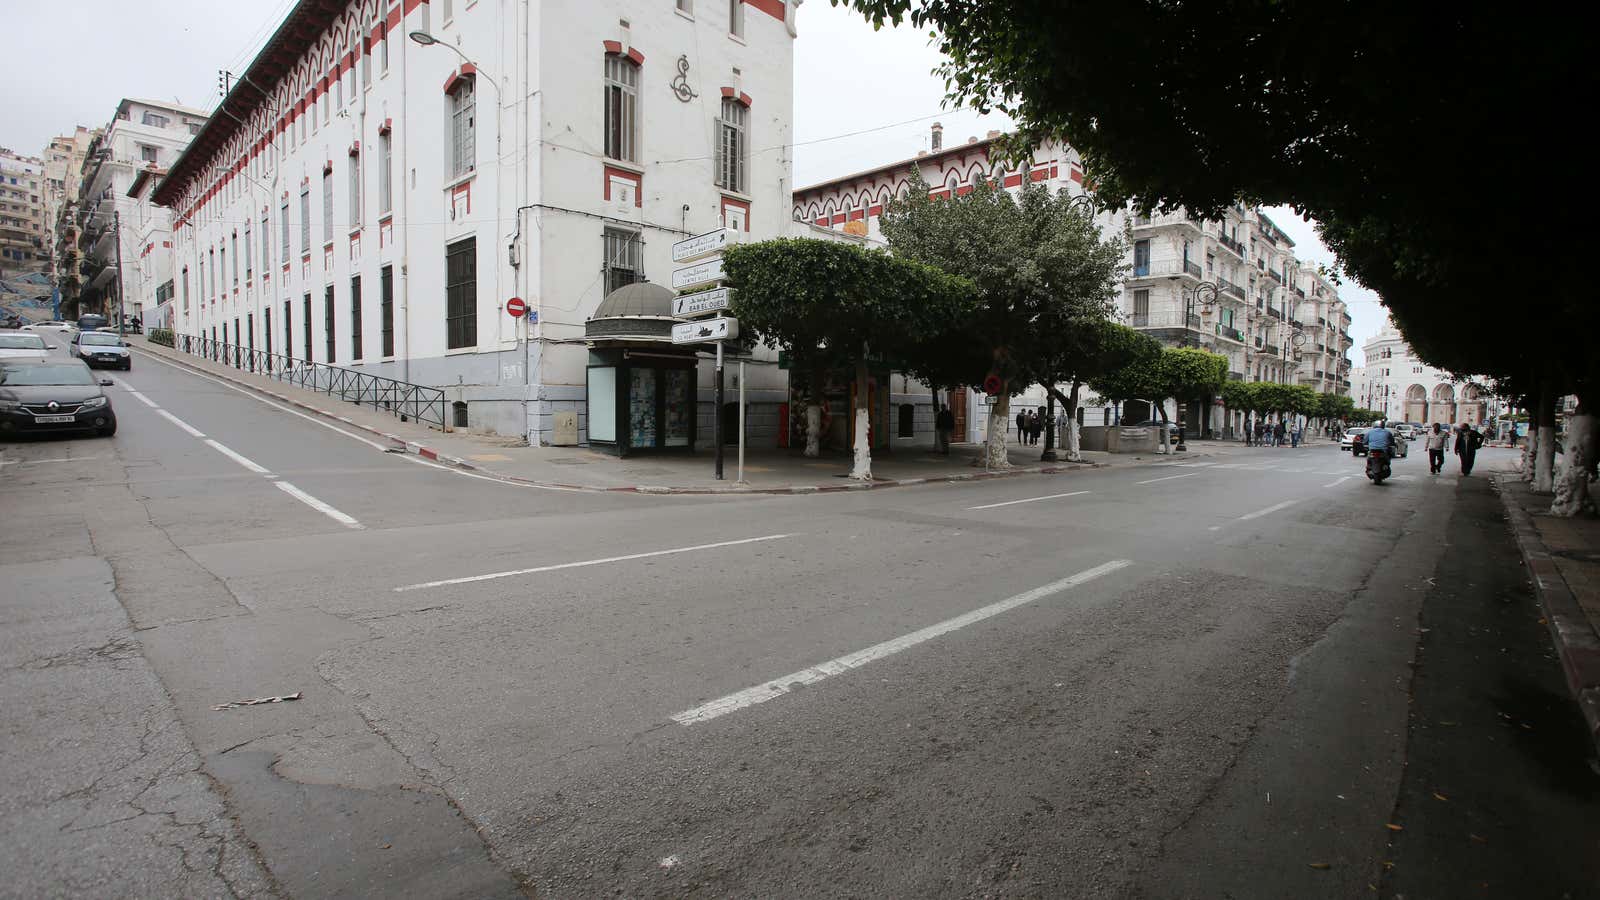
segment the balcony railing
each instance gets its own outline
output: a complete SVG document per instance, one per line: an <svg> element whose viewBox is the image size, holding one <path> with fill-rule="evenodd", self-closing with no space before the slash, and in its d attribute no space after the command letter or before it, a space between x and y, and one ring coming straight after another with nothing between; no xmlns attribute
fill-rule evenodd
<svg viewBox="0 0 1600 900"><path fill-rule="evenodd" d="M1244 257L1244 250L1241 243L1223 234L1218 234L1216 237L1219 244L1231 251L1236 256L1242 260Z"/></svg>
<svg viewBox="0 0 1600 900"><path fill-rule="evenodd" d="M1275 270L1266 270L1267 276L1281 285L1284 280L1282 275Z"/></svg>
<svg viewBox="0 0 1600 900"><path fill-rule="evenodd" d="M1136 328L1184 328L1196 330L1200 330L1202 326L1201 318L1197 315L1186 315L1180 311L1167 311L1153 314L1147 313L1142 314L1136 313L1129 315L1129 326Z"/></svg>
<svg viewBox="0 0 1600 900"><path fill-rule="evenodd" d="M1218 336L1242 343L1244 340L1244 335L1237 329L1230 326L1224 326L1220 324L1216 326L1216 333Z"/></svg>
<svg viewBox="0 0 1600 900"><path fill-rule="evenodd" d="M1200 222L1182 213L1168 213L1147 216L1143 215L1134 216L1130 226L1135 230L1149 229L1174 226L1185 227L1192 229L1197 232L1201 231Z"/></svg>
<svg viewBox="0 0 1600 900"><path fill-rule="evenodd" d="M1278 319L1283 319L1283 315L1281 311L1273 307L1268 306L1265 311L1268 316Z"/></svg>
<svg viewBox="0 0 1600 900"><path fill-rule="evenodd" d="M1247 300L1247 295L1243 288L1231 282L1224 279L1217 279L1218 288L1221 293L1232 295L1242 301Z"/></svg>
<svg viewBox="0 0 1600 900"><path fill-rule="evenodd" d="M1293 286L1293 291L1302 299L1306 297L1306 293L1305 290L1297 286Z"/></svg>
<svg viewBox="0 0 1600 900"><path fill-rule="evenodd" d="M1199 279L1203 276L1203 270L1194 263L1178 259L1151 260L1143 264L1135 263L1128 277L1132 279L1183 276L1188 276Z"/></svg>
<svg viewBox="0 0 1600 900"><path fill-rule="evenodd" d="M412 419L443 430L448 430L446 423L447 401L445 392L441 389L417 385L353 370L234 345L202 337L174 334L175 349L309 390L325 393L351 403L389 412L404 421Z"/></svg>
<svg viewBox="0 0 1600 900"><path fill-rule="evenodd" d="M1262 354L1275 357L1281 356L1281 349L1278 345L1270 344L1263 344L1261 347Z"/></svg>

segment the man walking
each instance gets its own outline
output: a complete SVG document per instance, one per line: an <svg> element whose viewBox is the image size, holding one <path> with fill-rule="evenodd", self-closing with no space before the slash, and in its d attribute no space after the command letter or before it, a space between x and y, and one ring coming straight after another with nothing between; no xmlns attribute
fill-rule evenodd
<svg viewBox="0 0 1600 900"><path fill-rule="evenodd" d="M1273 446L1280 447L1283 445L1285 434L1285 426L1281 418L1273 425Z"/></svg>
<svg viewBox="0 0 1600 900"><path fill-rule="evenodd" d="M1438 423L1433 423L1431 432L1427 434L1425 444L1429 457L1430 470L1431 474L1441 474L1444 463L1445 448L1449 435L1443 431Z"/></svg>
<svg viewBox="0 0 1600 900"><path fill-rule="evenodd" d="M954 415L947 405L940 404L935 418L937 451L942 455L949 456L951 439L955 426Z"/></svg>
<svg viewBox="0 0 1600 900"><path fill-rule="evenodd" d="M1244 427L1244 432L1245 442L1247 446L1254 446L1254 424L1247 418Z"/></svg>
<svg viewBox="0 0 1600 900"><path fill-rule="evenodd" d="M1476 451L1483 443L1483 437L1467 423L1462 423L1455 442L1454 449L1460 460L1461 472L1462 476L1470 476L1474 464Z"/></svg>
<svg viewBox="0 0 1600 900"><path fill-rule="evenodd" d="M1026 410L1019 410L1016 419L1018 438L1019 444L1026 443L1026 437L1028 416Z"/></svg>

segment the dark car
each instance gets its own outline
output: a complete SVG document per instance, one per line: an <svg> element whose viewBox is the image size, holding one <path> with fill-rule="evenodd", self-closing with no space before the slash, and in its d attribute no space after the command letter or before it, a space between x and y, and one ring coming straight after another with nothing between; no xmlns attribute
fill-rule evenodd
<svg viewBox="0 0 1600 900"><path fill-rule="evenodd" d="M131 353L126 343L114 332L86 331L73 335L71 342L71 350L74 355L92 367L118 368L131 371Z"/></svg>
<svg viewBox="0 0 1600 900"><path fill-rule="evenodd" d="M100 381L82 361L23 361L0 362L0 437L11 437L23 434L74 431L90 431L106 437L115 434L117 425L110 399L101 388L110 381Z"/></svg>

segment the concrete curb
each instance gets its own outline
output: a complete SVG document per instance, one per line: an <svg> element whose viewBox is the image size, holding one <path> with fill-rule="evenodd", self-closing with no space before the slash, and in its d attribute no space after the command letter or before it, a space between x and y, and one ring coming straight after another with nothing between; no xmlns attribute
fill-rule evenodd
<svg viewBox="0 0 1600 900"><path fill-rule="evenodd" d="M1496 479L1513 533L1533 584L1561 662L1568 686L1583 715L1596 751L1600 754L1600 636L1580 606L1538 532L1529 513L1510 496L1504 485L1505 476Z"/></svg>
<svg viewBox="0 0 1600 900"><path fill-rule="evenodd" d="M605 486L544 481L498 472L407 439L359 423L339 414L225 374L194 365L185 359L186 355L166 347L156 351L145 345L133 345L137 349L202 375L222 380L239 387L385 440L391 444L390 451L407 453L447 466L509 483L571 491L602 493L620 492L659 495L769 495L835 493L938 483L949 483L1014 477L1033 474L1051 475L1107 467L1104 463L1064 463L1041 466L1015 467L1004 471L969 473L901 479L876 479L870 483L854 482L836 484L751 487L747 485L701 486L639 485ZM1186 458L1204 458L1210 455L1202 452Z"/></svg>

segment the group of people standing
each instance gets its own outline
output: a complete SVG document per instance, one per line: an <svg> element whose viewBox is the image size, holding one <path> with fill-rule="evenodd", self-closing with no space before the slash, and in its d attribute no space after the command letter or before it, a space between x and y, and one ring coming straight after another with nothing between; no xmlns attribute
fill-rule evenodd
<svg viewBox="0 0 1600 900"><path fill-rule="evenodd" d="M1485 442L1485 436L1466 422L1449 431L1442 430L1440 423L1434 423L1425 435L1425 445L1428 452L1431 474L1441 474L1444 463L1445 449L1450 443L1453 434L1453 451L1458 456L1462 475L1469 476L1474 465L1476 452Z"/></svg>
<svg viewBox="0 0 1600 900"><path fill-rule="evenodd" d="M1047 428L1053 427L1054 417L1046 414L1043 407L1036 410L1020 410L1016 417L1016 423L1019 442L1023 444L1036 445Z"/></svg>
<svg viewBox="0 0 1600 900"><path fill-rule="evenodd" d="M1288 445L1297 447L1302 436L1302 430L1298 427L1291 428L1281 419L1274 423L1259 421L1245 426L1245 441L1248 446L1283 446Z"/></svg>

